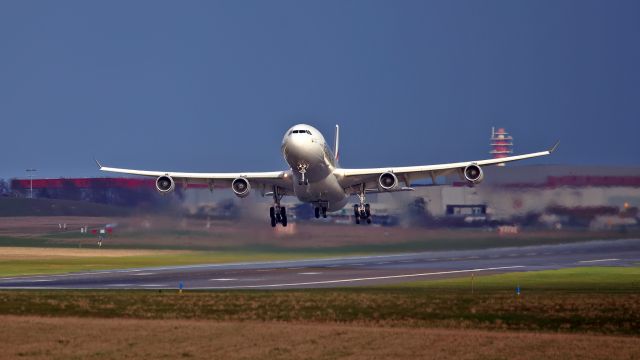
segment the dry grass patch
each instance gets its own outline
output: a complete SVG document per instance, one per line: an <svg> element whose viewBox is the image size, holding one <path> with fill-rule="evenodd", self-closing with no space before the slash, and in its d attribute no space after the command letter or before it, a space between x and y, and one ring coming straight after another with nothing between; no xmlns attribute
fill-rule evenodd
<svg viewBox="0 0 640 360"><path fill-rule="evenodd" d="M467 330L392 328L336 324L305 324L266 322L224 322L189 320L86 319L1 316L0 336L3 345L0 359L24 358L29 359L119 359L123 358L258 359L399 359L427 358L448 359L532 359L551 358L574 359L636 359L640 357L640 341L638 337L498 332Z"/></svg>
<svg viewBox="0 0 640 360"><path fill-rule="evenodd" d="M26 247L0 247L0 260L11 260L18 259L22 260L35 259L42 259L54 257L59 258L79 258L93 257L97 258L104 257L148 256L153 255L161 255L184 254L189 251L171 250L145 250L123 249L94 249L80 248L76 249L72 248L48 248Z"/></svg>

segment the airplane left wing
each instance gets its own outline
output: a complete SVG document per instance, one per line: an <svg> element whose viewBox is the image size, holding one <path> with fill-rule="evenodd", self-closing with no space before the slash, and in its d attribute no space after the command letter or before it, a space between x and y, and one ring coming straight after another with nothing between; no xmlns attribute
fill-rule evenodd
<svg viewBox="0 0 640 360"><path fill-rule="evenodd" d="M170 176L175 182L176 186L194 184L203 184L208 185L210 189L217 188L226 188L231 189L231 183L238 178L243 178L249 181L252 187L261 190L263 194L268 191L272 191L273 186L277 186L280 194L285 195L289 195L293 194L293 186L291 172L287 171L260 172L232 173L200 173L165 171L153 171L108 167L104 166L96 160L100 171L117 173L150 177Z"/></svg>
<svg viewBox="0 0 640 360"><path fill-rule="evenodd" d="M361 169L336 169L335 173L338 177L340 184L346 189L351 189L351 193L356 193L363 185L368 192L403 191L410 190L409 187L412 181L425 178L431 178L435 184L436 177L457 173L461 174L464 177L463 171L470 165L475 165L480 167L550 155L557 148L558 142L551 149L539 152L513 156L497 159L490 159L443 164L416 166ZM394 175L400 184L392 189L386 190L380 190L378 182L381 175L386 173L390 173Z"/></svg>

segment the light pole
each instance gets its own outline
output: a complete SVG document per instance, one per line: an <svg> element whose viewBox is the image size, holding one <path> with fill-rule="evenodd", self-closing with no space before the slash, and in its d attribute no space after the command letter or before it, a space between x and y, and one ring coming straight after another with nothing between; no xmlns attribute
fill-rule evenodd
<svg viewBox="0 0 640 360"><path fill-rule="evenodd" d="M28 173L30 180L30 198L33 199L33 173L37 171L37 169L31 168L33 169L28 169L24 170Z"/></svg>

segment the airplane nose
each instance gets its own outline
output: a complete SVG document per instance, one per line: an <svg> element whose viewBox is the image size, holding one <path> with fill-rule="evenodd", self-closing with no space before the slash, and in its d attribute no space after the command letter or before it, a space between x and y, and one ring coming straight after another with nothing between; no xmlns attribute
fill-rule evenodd
<svg viewBox="0 0 640 360"><path fill-rule="evenodd" d="M285 144L285 153L287 157L291 157L298 158L304 157L305 151L310 143L310 139L304 136L291 135L287 140Z"/></svg>

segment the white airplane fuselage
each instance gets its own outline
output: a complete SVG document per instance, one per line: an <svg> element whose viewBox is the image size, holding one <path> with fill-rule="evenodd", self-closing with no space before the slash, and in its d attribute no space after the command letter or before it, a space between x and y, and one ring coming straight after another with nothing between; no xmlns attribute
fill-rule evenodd
<svg viewBox="0 0 640 360"><path fill-rule="evenodd" d="M291 168L294 179L293 186L295 196L302 202L319 203L327 207L327 211L337 211L344 207L348 200L348 196L340 184L334 172L337 166L335 157L321 133L313 127L305 124L300 124L292 127L285 133L281 148L285 160Z"/></svg>

